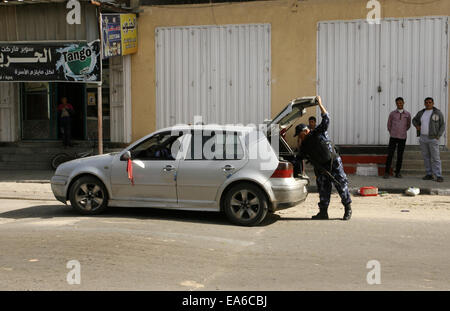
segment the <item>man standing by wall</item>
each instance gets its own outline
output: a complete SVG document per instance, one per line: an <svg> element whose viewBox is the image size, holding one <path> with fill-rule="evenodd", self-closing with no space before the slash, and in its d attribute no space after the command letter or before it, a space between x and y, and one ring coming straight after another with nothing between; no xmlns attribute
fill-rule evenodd
<svg viewBox="0 0 450 311"><path fill-rule="evenodd" d="M422 178L425 180L432 180L434 173L437 182L443 182L442 171L439 150L439 139L445 131L445 123L443 115L441 111L434 107L434 101L432 97L427 97L424 102L425 108L418 112L412 121L417 130L417 136L420 136L419 142L424 160L424 164L426 171L426 175Z"/></svg>
<svg viewBox="0 0 450 311"><path fill-rule="evenodd" d="M388 155L386 163L385 170L384 178L389 178L391 165L393 156L397 146L397 160L396 164L395 177L400 178L402 177L400 173L401 168L402 164L403 154L405 147L407 136L407 132L411 125L411 116L409 112L403 109L404 105L404 101L402 97L398 97L395 101L397 109L391 112L388 119L387 127L390 134L389 146L388 147Z"/></svg>

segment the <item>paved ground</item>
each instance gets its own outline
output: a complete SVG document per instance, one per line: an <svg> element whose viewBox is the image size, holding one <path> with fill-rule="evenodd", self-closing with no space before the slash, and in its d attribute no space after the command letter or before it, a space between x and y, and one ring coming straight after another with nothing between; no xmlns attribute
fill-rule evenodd
<svg viewBox="0 0 450 311"><path fill-rule="evenodd" d="M333 195L329 221L311 221L310 217L316 210L317 194L311 194L303 205L273 214L260 226L251 228L231 226L221 214L140 209L110 208L106 214L94 217L79 217L72 209L54 201L0 200L0 290L243 290L450 290L450 199L444 195L408 197L394 194L383 197L354 197L354 218L348 222L339 220L343 213L337 196ZM65 278L69 270L66 265L69 260L78 260L81 265L81 285L68 285ZM378 260L381 266L381 285L367 285L366 276L370 270L366 266L369 260Z"/></svg>

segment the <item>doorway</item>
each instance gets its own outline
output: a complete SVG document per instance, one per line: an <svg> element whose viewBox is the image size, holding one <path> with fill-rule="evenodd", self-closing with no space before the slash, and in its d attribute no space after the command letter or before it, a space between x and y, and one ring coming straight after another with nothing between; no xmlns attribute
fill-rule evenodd
<svg viewBox="0 0 450 311"><path fill-rule="evenodd" d="M84 140L85 138L86 113L85 102L85 84L69 83L56 83L57 93L57 101L56 108L61 104L61 98L66 97L68 102L73 106L74 110L74 114L72 118L72 139L77 140ZM61 131L58 131L58 139L62 139L62 135Z"/></svg>
<svg viewBox="0 0 450 311"><path fill-rule="evenodd" d="M57 140L62 139L62 135L59 124L57 109L62 97L67 97L68 101L74 108L75 113L72 119L72 139L77 140L85 140L86 113L85 102L85 84L69 83L31 82L21 83L21 135L23 140Z"/></svg>

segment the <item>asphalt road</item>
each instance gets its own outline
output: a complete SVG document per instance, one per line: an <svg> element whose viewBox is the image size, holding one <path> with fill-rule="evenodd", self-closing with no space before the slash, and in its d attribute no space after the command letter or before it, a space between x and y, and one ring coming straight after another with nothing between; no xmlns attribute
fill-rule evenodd
<svg viewBox="0 0 450 311"><path fill-rule="evenodd" d="M450 290L450 198L445 196L404 197L399 195L369 198L354 197L354 217L348 222L340 220L343 213L338 197L334 194L330 212L331 221L310 220L310 216L316 212L317 195L311 193L305 204L271 215L261 226L248 228L230 225L222 214L141 209L111 208L103 215L92 217L80 217L71 208L54 201L0 200L0 290L394 290ZM80 284L69 285L66 278L71 269L65 266L73 259L80 263ZM380 284L368 285L367 276L373 267L367 268L367 262L377 260L380 265Z"/></svg>

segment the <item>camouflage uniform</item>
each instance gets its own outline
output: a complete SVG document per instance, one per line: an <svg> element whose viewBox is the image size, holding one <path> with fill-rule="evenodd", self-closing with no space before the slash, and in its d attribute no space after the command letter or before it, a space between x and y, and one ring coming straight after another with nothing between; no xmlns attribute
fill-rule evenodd
<svg viewBox="0 0 450 311"><path fill-rule="evenodd" d="M318 204L320 208L327 209L329 205L332 186L332 182L340 195L342 204L346 206L352 202L349 191L348 186L348 182L347 177L343 169L342 159L338 156L333 160L332 168L329 171L334 178L339 182L339 184L331 180L331 179L328 175L324 173L316 172L316 182L319 194L320 201Z"/></svg>

